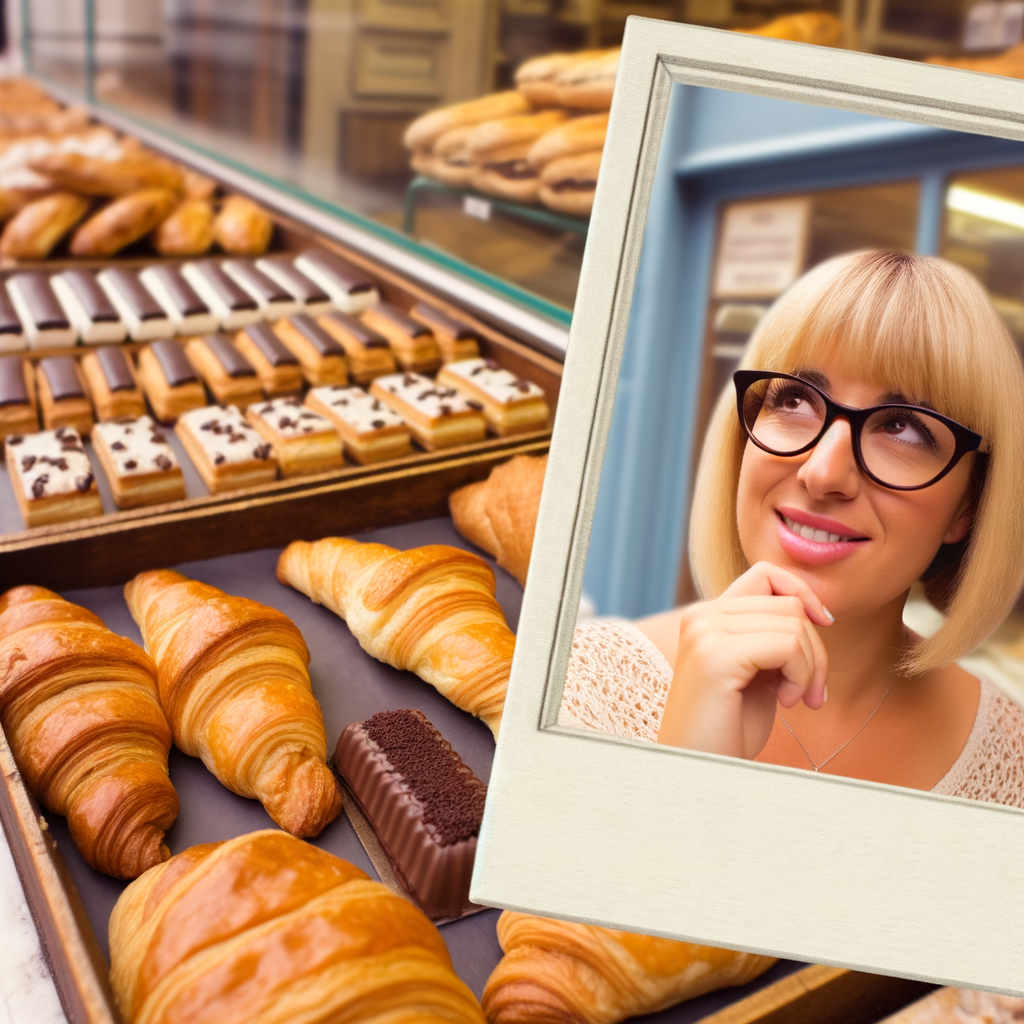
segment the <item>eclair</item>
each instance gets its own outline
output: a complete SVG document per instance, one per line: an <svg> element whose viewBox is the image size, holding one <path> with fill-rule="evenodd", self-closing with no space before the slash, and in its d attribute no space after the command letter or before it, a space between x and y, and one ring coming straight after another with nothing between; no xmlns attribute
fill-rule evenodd
<svg viewBox="0 0 1024 1024"><path fill-rule="evenodd" d="M333 254L321 249L309 249L294 260L296 268L325 290L336 307L343 312L355 315L380 301L379 291L368 277Z"/></svg>
<svg viewBox="0 0 1024 1024"><path fill-rule="evenodd" d="M157 419L165 423L171 423L187 411L204 407L207 402L205 390L196 371L185 354L183 343L173 339L161 339L142 349L138 359L137 377Z"/></svg>
<svg viewBox="0 0 1024 1024"><path fill-rule="evenodd" d="M375 378L397 371L397 362L387 338L356 318L340 312L333 312L318 318L317 324L331 335L344 348L351 378L361 384L368 384Z"/></svg>
<svg viewBox="0 0 1024 1024"><path fill-rule="evenodd" d="M0 353L22 351L28 347L28 342L24 328L6 288L0 284Z"/></svg>
<svg viewBox="0 0 1024 1024"><path fill-rule="evenodd" d="M255 369L234 345L226 334L215 334L187 340L185 349L186 355L199 374L217 402L223 405L234 405L243 410L250 404L263 399L263 391Z"/></svg>
<svg viewBox="0 0 1024 1024"><path fill-rule="evenodd" d="M370 393L379 398L404 419L418 442L429 451L482 441L486 434L486 419L480 410L473 407L454 389L436 386L430 379L414 373L405 373L378 378L371 384Z"/></svg>
<svg viewBox="0 0 1024 1024"><path fill-rule="evenodd" d="M150 417L143 415L136 418L100 423L93 427L91 436L93 448L109 482L115 504L120 508L132 508L185 498L184 478L176 456L165 436Z"/></svg>
<svg viewBox="0 0 1024 1024"><path fill-rule="evenodd" d="M72 325L86 344L124 341L127 335L127 329L109 298L90 271L70 268L52 277L50 283Z"/></svg>
<svg viewBox="0 0 1024 1024"><path fill-rule="evenodd" d="M0 357L0 444L11 434L33 433L39 429L36 400L34 371L28 360L18 356Z"/></svg>
<svg viewBox="0 0 1024 1024"><path fill-rule="evenodd" d="M129 269L108 267L98 274L97 279L127 328L128 335L134 342L169 336L174 333L174 325L163 309L144 286L135 272Z"/></svg>
<svg viewBox="0 0 1024 1024"><path fill-rule="evenodd" d="M401 308L391 303L381 303L363 313L362 321L367 327L386 337L401 367L409 372L428 373L438 369L442 363L440 349L432 331L426 324L413 319Z"/></svg>
<svg viewBox="0 0 1024 1024"><path fill-rule="evenodd" d="M130 360L124 349L119 347L102 347L84 355L81 361L81 370L84 375L89 395L95 408L97 418L101 423L124 417L137 417L145 414L145 401Z"/></svg>
<svg viewBox="0 0 1024 1024"><path fill-rule="evenodd" d="M236 330L262 319L257 302L232 279L214 259L186 262L181 268L181 272L219 322L222 330Z"/></svg>
<svg viewBox="0 0 1024 1024"><path fill-rule="evenodd" d="M69 320L51 286L49 276L39 272L22 272L13 275L7 282L7 289L15 311L24 328L25 336L31 348L60 348L73 346L77 341L78 333Z"/></svg>
<svg viewBox="0 0 1024 1024"><path fill-rule="evenodd" d="M346 351L340 342L307 314L300 314L277 322L274 329L281 342L299 359L305 379L312 385L347 383L348 377Z"/></svg>
<svg viewBox="0 0 1024 1024"><path fill-rule="evenodd" d="M354 386L322 386L313 388L306 395L306 405L332 422L340 434L346 454L357 463L366 464L398 458L411 452L411 434L402 417L377 398Z"/></svg>
<svg viewBox="0 0 1024 1024"><path fill-rule="evenodd" d="M342 442L338 432L327 419L311 409L305 407L298 397L284 397L251 405L246 412L246 419L271 446L273 454L278 460L283 478L338 469L343 465Z"/></svg>
<svg viewBox="0 0 1024 1024"><path fill-rule="evenodd" d="M160 306L172 324L174 333L185 335L199 335L217 332L220 320L213 314L177 268L167 264L156 264L141 271L138 278Z"/></svg>
<svg viewBox="0 0 1024 1024"><path fill-rule="evenodd" d="M223 261L221 265L225 273L248 294L255 300L262 315L265 320L275 320L300 312L301 305L288 291L261 271L253 260L236 258Z"/></svg>
<svg viewBox="0 0 1024 1024"><path fill-rule="evenodd" d="M300 391L303 383L303 372L298 358L281 340L268 323L262 322L249 326L235 334L235 345L255 369L263 389L269 397L292 394Z"/></svg>
<svg viewBox="0 0 1024 1024"><path fill-rule="evenodd" d="M211 493L265 484L276 479L278 463L272 452L272 447L245 420L237 408L206 407L187 412L179 418L175 431Z"/></svg>
<svg viewBox="0 0 1024 1024"><path fill-rule="evenodd" d="M83 435L88 435L94 422L93 411L77 361L71 356L53 356L41 359L36 369L36 385L44 428L48 430L66 426L73 428Z"/></svg>
<svg viewBox="0 0 1024 1024"><path fill-rule="evenodd" d="M418 303L408 312L411 318L428 327L432 332L440 350L443 361L447 363L479 356L479 337L471 327L455 319L436 307L423 303Z"/></svg>
<svg viewBox="0 0 1024 1024"><path fill-rule="evenodd" d="M263 257L255 262L257 268L283 288L299 303L301 311L315 317L332 310L333 306L327 292L296 268L290 259Z"/></svg>

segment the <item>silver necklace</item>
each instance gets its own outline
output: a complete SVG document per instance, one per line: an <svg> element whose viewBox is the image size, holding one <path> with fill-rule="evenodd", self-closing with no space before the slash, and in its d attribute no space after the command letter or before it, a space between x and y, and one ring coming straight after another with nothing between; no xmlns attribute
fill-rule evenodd
<svg viewBox="0 0 1024 1024"><path fill-rule="evenodd" d="M862 724L842 745L823 761L816 764L806 747L776 706L776 714L786 728L796 741L806 756L814 772L818 772L844 749L859 735L872 719L880 708L895 682L896 676L894 675L886 690L873 710Z"/></svg>

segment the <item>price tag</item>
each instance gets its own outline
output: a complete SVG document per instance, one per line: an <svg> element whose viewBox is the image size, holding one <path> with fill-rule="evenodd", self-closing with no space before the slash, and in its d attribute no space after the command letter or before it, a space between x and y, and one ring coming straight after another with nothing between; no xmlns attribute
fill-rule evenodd
<svg viewBox="0 0 1024 1024"><path fill-rule="evenodd" d="M463 212L468 216L484 221L489 221L493 207L489 201L478 197L466 195L463 199Z"/></svg>

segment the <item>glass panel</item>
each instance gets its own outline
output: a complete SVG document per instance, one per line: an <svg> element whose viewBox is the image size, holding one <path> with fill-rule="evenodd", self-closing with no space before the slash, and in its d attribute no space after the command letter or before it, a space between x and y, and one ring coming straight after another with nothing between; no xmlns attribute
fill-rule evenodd
<svg viewBox="0 0 1024 1024"><path fill-rule="evenodd" d="M67 87L83 93L86 87L86 4L78 0L21 0L21 16L25 24L25 38L29 41L27 62L34 73L45 76Z"/></svg>

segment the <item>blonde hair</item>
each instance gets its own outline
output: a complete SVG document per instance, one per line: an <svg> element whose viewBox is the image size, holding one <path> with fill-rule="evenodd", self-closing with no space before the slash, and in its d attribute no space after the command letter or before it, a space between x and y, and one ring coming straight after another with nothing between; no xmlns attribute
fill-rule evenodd
<svg viewBox="0 0 1024 1024"><path fill-rule="evenodd" d="M949 416L982 435L982 455L974 455L971 476L973 519L968 536L957 545L944 545L923 579L929 599L947 614L945 623L933 636L904 652L900 669L914 675L958 659L978 646L1002 621L1015 600L1024 574L1024 372L1015 345L982 286L968 272L942 259L892 252L871 251L843 255L822 263L800 278L769 310L750 339L741 367L788 372L834 360L844 372L871 380ZM719 398L707 433L698 472L690 524L690 555L695 581L703 597L715 598L749 567L741 549L736 516L737 488L746 437L738 421L732 383Z"/></svg>

